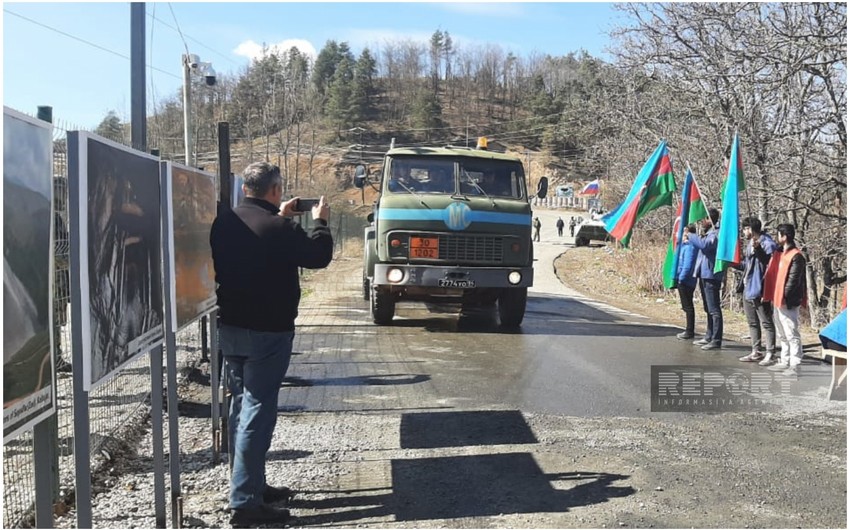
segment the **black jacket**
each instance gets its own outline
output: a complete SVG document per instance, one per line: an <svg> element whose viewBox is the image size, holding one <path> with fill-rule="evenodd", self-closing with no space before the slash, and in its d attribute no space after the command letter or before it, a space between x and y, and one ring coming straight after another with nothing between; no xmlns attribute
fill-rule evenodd
<svg viewBox="0 0 850 530"><path fill-rule="evenodd" d="M792 258L784 288L786 307L791 308L800 306L806 294L807 285L806 276L806 260L801 252Z"/></svg>
<svg viewBox="0 0 850 530"><path fill-rule="evenodd" d="M261 199L245 198L238 207L218 215L212 226L210 240L216 276L218 301L221 323L253 330L274 332L293 331L301 294L298 273L298 267L314 269L326 267L332 259L333 243L331 234L326 222L316 219L316 225L309 233L292 220L279 216L275 206Z"/></svg>

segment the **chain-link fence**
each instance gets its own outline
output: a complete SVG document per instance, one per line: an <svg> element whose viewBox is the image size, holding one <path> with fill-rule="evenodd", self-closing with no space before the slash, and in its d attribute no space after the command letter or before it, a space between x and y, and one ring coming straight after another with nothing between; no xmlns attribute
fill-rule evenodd
<svg viewBox="0 0 850 530"><path fill-rule="evenodd" d="M70 215L67 179L68 173L66 132L80 128L54 122L54 250L54 328L57 375L56 385L57 415L48 421L55 422L55 445L58 456L58 489L55 493L58 501L69 501L74 488L75 466L73 454L74 440L72 371L81 368L72 365L71 308L69 253L71 242L69 238ZM112 458L112 443L118 446L127 442L128 434L145 421L150 410L151 375L149 354L145 354L133 361L105 383L92 390L89 396L91 466L94 480L100 465ZM31 526L34 522L33 510L35 498L32 433L28 432L4 446L3 455L3 528ZM200 356L200 343L197 328L177 335L179 350Z"/></svg>

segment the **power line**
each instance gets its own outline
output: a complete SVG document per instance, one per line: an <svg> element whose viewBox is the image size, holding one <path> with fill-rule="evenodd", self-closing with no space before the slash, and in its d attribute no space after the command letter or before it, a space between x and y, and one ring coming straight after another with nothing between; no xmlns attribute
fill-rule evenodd
<svg viewBox="0 0 850 530"><path fill-rule="evenodd" d="M181 30L172 6L169 1L168 5L175 23L177 30L184 45L186 51L186 55L189 56L189 51L188 46Z"/></svg>
<svg viewBox="0 0 850 530"><path fill-rule="evenodd" d="M127 56L115 51L63 31L56 28L29 18L4 8L4 12L27 21L33 24L44 28L69 38L85 44L100 50L130 61L131 59ZM147 66L151 69L178 79L181 79L181 77L169 72L148 64Z"/></svg>
<svg viewBox="0 0 850 530"><path fill-rule="evenodd" d="M241 66L240 64L224 54L208 46L202 42L194 38L190 35L186 34L185 37L211 52L219 56L237 66ZM146 14L155 21L172 30L179 33L177 29L173 26L163 21L155 16L155 13L148 13Z"/></svg>

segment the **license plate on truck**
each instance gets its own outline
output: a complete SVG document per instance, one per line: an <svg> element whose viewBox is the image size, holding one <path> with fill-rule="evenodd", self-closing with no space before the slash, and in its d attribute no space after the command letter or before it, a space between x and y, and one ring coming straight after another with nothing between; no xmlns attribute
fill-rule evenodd
<svg viewBox="0 0 850 530"><path fill-rule="evenodd" d="M410 237L410 258L439 259L439 245L437 237Z"/></svg>
<svg viewBox="0 0 850 530"><path fill-rule="evenodd" d="M475 288L475 280L465 280L443 279L439 279L438 282L438 287L453 288Z"/></svg>

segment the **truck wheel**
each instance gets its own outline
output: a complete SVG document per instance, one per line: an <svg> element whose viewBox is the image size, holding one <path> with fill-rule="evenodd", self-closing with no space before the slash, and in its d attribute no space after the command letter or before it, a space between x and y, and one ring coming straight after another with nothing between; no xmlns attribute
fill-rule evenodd
<svg viewBox="0 0 850 530"><path fill-rule="evenodd" d="M587 238L581 237L577 237L575 241L575 245L578 247L585 246L589 245L589 241Z"/></svg>
<svg viewBox="0 0 850 530"><path fill-rule="evenodd" d="M368 301L369 299L370 301L370 292L371 288L370 286L370 282L368 278L364 276L362 281L363 289L363 299Z"/></svg>
<svg viewBox="0 0 850 530"><path fill-rule="evenodd" d="M390 325L393 319L395 307L395 301L391 292L380 290L373 286L370 290L370 306L373 322L378 325Z"/></svg>
<svg viewBox="0 0 850 530"><path fill-rule="evenodd" d="M498 309L501 326L509 328L514 328L519 327L522 322L526 308L527 298L527 288L507 288L502 291L498 301Z"/></svg>

